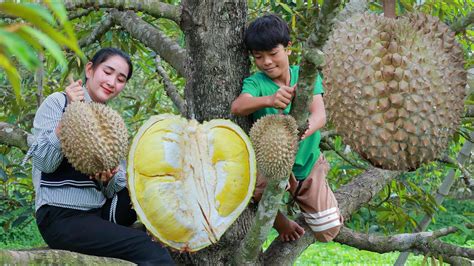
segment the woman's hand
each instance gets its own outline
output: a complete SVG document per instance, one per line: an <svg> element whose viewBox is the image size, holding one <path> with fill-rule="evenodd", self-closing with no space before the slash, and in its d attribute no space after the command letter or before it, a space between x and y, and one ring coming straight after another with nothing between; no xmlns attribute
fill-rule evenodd
<svg viewBox="0 0 474 266"><path fill-rule="evenodd" d="M76 101L80 101L84 100L84 91L82 87L82 80L80 80L74 81L72 77L70 75L69 79L70 83L66 88L65 91L67 98L68 103L71 103Z"/></svg>
<svg viewBox="0 0 474 266"><path fill-rule="evenodd" d="M94 176L89 176L90 179L95 179L98 181L103 183L104 185L107 184L118 171L120 166L118 166L114 168L115 169L100 172L95 174Z"/></svg>

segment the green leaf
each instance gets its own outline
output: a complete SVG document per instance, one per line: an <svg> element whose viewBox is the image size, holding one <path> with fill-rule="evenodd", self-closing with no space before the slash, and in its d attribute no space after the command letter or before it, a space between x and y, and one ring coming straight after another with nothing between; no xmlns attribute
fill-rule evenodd
<svg viewBox="0 0 474 266"><path fill-rule="evenodd" d="M9 160L8 159L5 155L1 154L0 155L0 162L1 166L5 167L10 164Z"/></svg>
<svg viewBox="0 0 474 266"><path fill-rule="evenodd" d="M296 6L298 9L302 7L304 4L304 0L296 0Z"/></svg>
<svg viewBox="0 0 474 266"><path fill-rule="evenodd" d="M68 64L64 56L60 46L57 44L45 34L39 31L29 27L24 26L26 27L22 27L22 30L28 33L32 36L36 38L51 54L53 56L60 66L62 72L67 69Z"/></svg>
<svg viewBox="0 0 474 266"><path fill-rule="evenodd" d="M288 14L293 15L293 11L292 10L287 4L283 3L280 1L278 1L278 5L282 7Z"/></svg>
<svg viewBox="0 0 474 266"><path fill-rule="evenodd" d="M5 183L8 179L8 176L4 170L0 168L0 177Z"/></svg>
<svg viewBox="0 0 474 266"><path fill-rule="evenodd" d="M56 42L61 45L65 45L75 52L83 60L85 60L85 56L79 47L74 37L72 40L66 38L63 34L59 33L57 29L54 28L39 17L37 15L35 10L31 8L23 6L20 10L17 5L13 3L0 3L0 10L5 13L10 15L15 16L22 18L27 21L32 23Z"/></svg>
<svg viewBox="0 0 474 266"><path fill-rule="evenodd" d="M21 8L27 7L35 11L39 17L43 18L46 21L53 26L57 26L56 20L54 18L51 14L48 9L41 5L33 3L23 3L21 4L17 4L19 7L19 9L23 9Z"/></svg>
<svg viewBox="0 0 474 266"><path fill-rule="evenodd" d="M14 221L11 226L11 227L15 227L19 226L24 223L24 222L28 220L28 218L32 218L31 215L24 215L20 216L16 219Z"/></svg>
<svg viewBox="0 0 474 266"><path fill-rule="evenodd" d="M16 57L21 64L25 66L28 70L32 71L39 65L39 61L34 50L28 44L28 43L23 40L17 35L13 33L7 31L3 29L0 29L0 44L5 47L9 55Z"/></svg>
<svg viewBox="0 0 474 266"><path fill-rule="evenodd" d="M21 90L20 77L17 71L11 64L8 59L4 55L0 54L0 67L4 69L7 75L7 77L12 86L18 104L23 104L23 101L21 95Z"/></svg>
<svg viewBox="0 0 474 266"><path fill-rule="evenodd" d="M50 8L63 26L69 38L73 39L76 43L77 41L72 26L68 19L67 14L67 12L62 2L63 1L56 1L46 0L45 2Z"/></svg>
<svg viewBox="0 0 474 266"><path fill-rule="evenodd" d="M20 172L15 172L12 174L15 178L24 179L22 178L27 178L28 176L27 174Z"/></svg>

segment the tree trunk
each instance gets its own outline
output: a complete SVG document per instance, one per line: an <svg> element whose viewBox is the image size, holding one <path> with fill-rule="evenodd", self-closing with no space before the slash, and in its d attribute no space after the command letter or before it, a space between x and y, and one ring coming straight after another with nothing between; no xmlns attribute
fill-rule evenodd
<svg viewBox="0 0 474 266"><path fill-rule="evenodd" d="M197 1L185 0L183 2L181 27L186 35L186 48L189 58L187 64L187 84L185 88L185 95L187 107L187 118L194 118L200 122L217 118L231 118L239 123L248 132L249 123L247 118L238 118L230 116L230 105L240 92L243 79L249 74L249 61L242 41L245 24L247 17L247 8L245 0L232 1L228 0L224 1L213 0Z"/></svg>
<svg viewBox="0 0 474 266"><path fill-rule="evenodd" d="M189 57L186 65L187 83L185 89L186 109L188 118L193 118L201 122L219 118L231 119L237 122L247 133L250 125L248 118L238 118L230 115L230 105L240 92L243 80L249 73L249 61L242 41L247 12L246 0L234 0L230 1L210 0L201 1L183 0L182 5L182 16L181 25L186 37L186 49ZM218 243L196 253L190 254L173 254L177 263L201 265L229 265L232 255L239 243L244 237L249 228L255 212L255 206L247 208L230 229L226 232Z"/></svg>

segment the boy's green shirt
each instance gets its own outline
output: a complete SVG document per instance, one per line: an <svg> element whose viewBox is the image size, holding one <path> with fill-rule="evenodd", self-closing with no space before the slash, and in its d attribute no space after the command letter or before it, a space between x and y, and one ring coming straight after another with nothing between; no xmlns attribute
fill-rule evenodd
<svg viewBox="0 0 474 266"><path fill-rule="evenodd" d="M297 180L304 180L310 173L315 163L320 155L319 143L321 138L320 132L319 130L303 140L300 144L292 170ZM258 72L253 75L245 79L243 83L242 93L247 93L255 97L269 96L274 94L279 89L279 85L275 84L269 77L262 72ZM263 108L252 113L252 117L254 121L266 115L275 114L279 113L277 108ZM294 86L298 82L299 66L290 66L290 86ZM324 93L321 76L318 76L314 88L313 95L315 95ZM291 102L284 111L283 114L288 114L291 108Z"/></svg>

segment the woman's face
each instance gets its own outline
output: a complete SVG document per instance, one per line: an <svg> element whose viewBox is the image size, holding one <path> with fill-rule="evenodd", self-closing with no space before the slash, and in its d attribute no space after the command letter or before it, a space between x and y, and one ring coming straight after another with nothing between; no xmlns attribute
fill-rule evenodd
<svg viewBox="0 0 474 266"><path fill-rule="evenodd" d="M87 78L86 87L91 98L95 102L104 103L118 95L123 89L126 84L129 71L129 67L125 59L117 55L115 55L110 57L105 61L94 68L93 69L91 61L86 66L86 76Z"/></svg>

